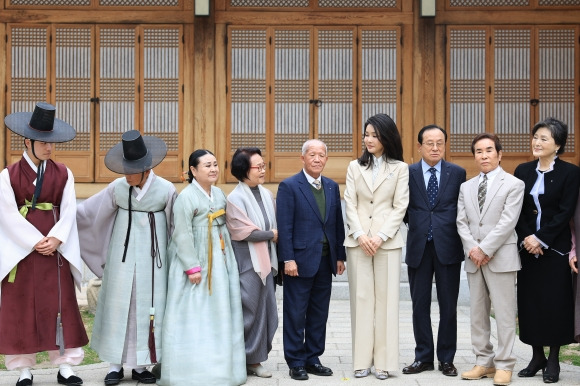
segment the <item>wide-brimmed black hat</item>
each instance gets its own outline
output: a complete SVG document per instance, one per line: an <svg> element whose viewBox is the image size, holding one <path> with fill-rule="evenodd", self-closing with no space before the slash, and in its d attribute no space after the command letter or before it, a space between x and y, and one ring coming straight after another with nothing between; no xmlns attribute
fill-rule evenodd
<svg viewBox="0 0 580 386"><path fill-rule="evenodd" d="M38 102L33 112L15 112L5 117L5 125L14 133L29 139L52 143L59 143L71 141L76 135L75 129L67 123L55 117L56 107L50 104L45 102Z"/></svg>
<svg viewBox="0 0 580 386"><path fill-rule="evenodd" d="M135 174L143 172L153 168L163 161L167 152L167 147L164 141L158 137L150 136L141 136L140 132L136 130L130 130L122 134L122 142L117 144L107 152L104 162L107 168L115 173L124 174Z"/></svg>

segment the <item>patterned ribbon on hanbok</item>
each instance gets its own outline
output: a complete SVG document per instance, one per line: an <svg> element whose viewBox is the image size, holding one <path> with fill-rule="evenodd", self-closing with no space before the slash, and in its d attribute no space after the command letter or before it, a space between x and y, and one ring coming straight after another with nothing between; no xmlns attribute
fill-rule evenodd
<svg viewBox="0 0 580 386"><path fill-rule="evenodd" d="M29 210L32 206L32 202L25 199L25 204L19 209L19 213L25 218ZM53 204L51 203L36 203L35 206L36 209L45 210L53 210ZM17 270L17 265L12 268L9 274L8 282L10 283L14 283Z"/></svg>
<svg viewBox="0 0 580 386"><path fill-rule="evenodd" d="M212 224L215 219L226 214L225 209L222 208L216 212L208 214L208 273L208 285L209 293L211 296L212 290L211 291L212 272ZM220 238L222 249L225 254L225 246L222 238Z"/></svg>

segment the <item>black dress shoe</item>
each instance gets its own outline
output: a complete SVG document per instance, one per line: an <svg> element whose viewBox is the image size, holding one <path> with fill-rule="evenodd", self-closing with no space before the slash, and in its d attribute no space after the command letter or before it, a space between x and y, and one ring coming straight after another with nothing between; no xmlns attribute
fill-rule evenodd
<svg viewBox="0 0 580 386"><path fill-rule="evenodd" d="M423 372L423 371L434 370L434 366L433 362L427 362L415 361L410 365L408 366L403 368L403 374L417 374Z"/></svg>
<svg viewBox="0 0 580 386"><path fill-rule="evenodd" d="M313 364L311 365L307 365L306 368L307 373L313 374L319 376L332 376L333 374L332 370L331 369L320 364Z"/></svg>
<svg viewBox="0 0 580 386"><path fill-rule="evenodd" d="M33 383L33 376L32 374L30 379L27 378L20 380L17 381L16 386L31 386Z"/></svg>
<svg viewBox="0 0 580 386"><path fill-rule="evenodd" d="M136 372L133 368L132 373L132 379L144 384L152 384L156 383L156 377L150 371L146 370L140 373Z"/></svg>
<svg viewBox="0 0 580 386"><path fill-rule="evenodd" d="M289 373L292 379L297 380L308 380L308 375L306 370L304 366L296 366L298 367L294 367L290 368Z"/></svg>
<svg viewBox="0 0 580 386"><path fill-rule="evenodd" d="M525 368L518 372L518 376L521 377L531 377L535 376L538 371L542 370L546 367L547 363L547 359L544 359L539 365L535 366L530 362L530 364Z"/></svg>
<svg viewBox="0 0 580 386"><path fill-rule="evenodd" d="M120 382L124 377L124 371L122 367L118 372L113 371L107 374L104 380L105 385L116 385L120 383Z"/></svg>
<svg viewBox="0 0 580 386"><path fill-rule="evenodd" d="M438 368L438 370L442 372L444 376L456 376L458 375L456 367L454 366L452 362L440 362Z"/></svg>
<svg viewBox="0 0 580 386"><path fill-rule="evenodd" d="M70 377L66 378L63 377L59 371L57 375L57 382L60 384L66 385L79 386L83 384L83 382L81 378L75 375L71 375Z"/></svg>
<svg viewBox="0 0 580 386"><path fill-rule="evenodd" d="M559 364L557 368L551 372L548 372L548 369L542 370L543 380L544 383L557 383L559 379L560 368Z"/></svg>

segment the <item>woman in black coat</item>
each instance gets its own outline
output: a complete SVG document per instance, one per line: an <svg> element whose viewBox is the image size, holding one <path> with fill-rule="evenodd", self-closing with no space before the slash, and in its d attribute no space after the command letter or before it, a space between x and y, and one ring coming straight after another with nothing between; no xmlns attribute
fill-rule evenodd
<svg viewBox="0 0 580 386"><path fill-rule="evenodd" d="M537 123L533 128L532 153L539 160L520 164L513 174L525 183L525 192L522 210L516 229L518 238L522 268L518 273L518 289L517 293L520 336L521 341L532 346L533 356L528 366L517 374L521 377L531 377L542 369L544 383L558 382L559 377L559 356L560 346L574 342L574 308L572 294L572 282L568 257L571 246L571 232L569 224L575 210L580 182L580 170L577 166L561 160L558 156L564 152L568 130L565 124L553 118L548 118ZM543 346L549 346L550 352L547 360L543 350Z"/></svg>

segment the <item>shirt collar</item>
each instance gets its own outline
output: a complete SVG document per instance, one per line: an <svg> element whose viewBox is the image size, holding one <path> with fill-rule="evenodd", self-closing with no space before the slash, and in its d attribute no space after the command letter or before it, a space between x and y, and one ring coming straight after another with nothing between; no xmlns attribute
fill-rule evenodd
<svg viewBox="0 0 580 386"><path fill-rule="evenodd" d="M423 174L425 174L430 171L428 170L432 167L426 163L423 159L421 159L421 163ZM437 172L441 173L442 161L441 159L437 164L433 166L437 171Z"/></svg>
<svg viewBox="0 0 580 386"><path fill-rule="evenodd" d="M312 184L316 179L308 174L303 168L303 172L309 184ZM317 178L320 182L321 181L322 175L321 175Z"/></svg>
<svg viewBox="0 0 580 386"><path fill-rule="evenodd" d="M38 165L37 167L29 156L27 152L25 151L23 154L23 156L31 168L36 172L38 171ZM44 171L46 167L46 161L41 161L43 168Z"/></svg>

